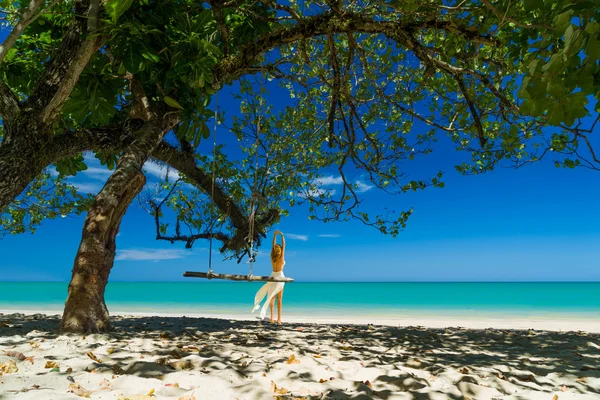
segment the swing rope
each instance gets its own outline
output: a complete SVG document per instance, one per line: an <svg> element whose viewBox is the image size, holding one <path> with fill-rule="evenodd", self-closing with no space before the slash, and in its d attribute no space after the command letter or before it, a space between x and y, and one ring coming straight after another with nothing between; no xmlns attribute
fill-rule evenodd
<svg viewBox="0 0 600 400"><path fill-rule="evenodd" d="M215 172L216 162L217 129L218 111L218 96L219 90L218 85L215 92L215 107L214 116L213 139L213 150L212 171L211 194L211 201L214 201ZM209 243L209 260L208 275L208 279L211 279L213 273L212 266L212 247L213 241L212 226L211 231ZM214 210L213 215L214 217Z"/></svg>
<svg viewBox="0 0 600 400"><path fill-rule="evenodd" d="M254 253L253 246L254 242L255 220L255 215L257 206L256 201L258 195L256 192L256 188L258 184L259 151L260 142L259 137L261 130L261 116L260 112L262 108L262 97L259 97L259 108L257 120L256 137L255 145L256 149L255 160L254 187L251 194L251 206L249 224L249 237L248 239L250 243L249 268L248 280L250 281L252 277L252 270L254 259ZM262 80L259 81L260 87L260 92L259 96L262 96L262 88L263 90Z"/></svg>

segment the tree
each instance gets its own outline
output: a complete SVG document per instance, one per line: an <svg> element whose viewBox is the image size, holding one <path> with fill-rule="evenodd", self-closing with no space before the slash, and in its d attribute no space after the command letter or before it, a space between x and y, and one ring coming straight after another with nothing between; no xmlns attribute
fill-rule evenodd
<svg viewBox="0 0 600 400"><path fill-rule="evenodd" d="M483 172L503 160L531 160L525 144L543 137L542 128L550 122L543 115L527 116L516 96L527 55L546 57L561 46L539 53L527 40L540 25L557 26L569 4L538 5L483 1L452 3L406 1L385 3L339 2L316 3L235 1L199 3L188 1L74 1L75 6L34 1L14 15L19 20L0 50L3 79L0 83L0 112L4 126L0 157L0 208L9 230L21 230L73 208L82 211L87 203L74 194L52 208L23 208L29 198L50 201L40 190L53 184L61 188L63 176L86 169L80 153L90 151L116 171L90 206L74 268L63 324L66 330L101 330L110 326L102 295L115 254L115 238L123 213L145 182L139 171L145 160L152 157L178 170L201 194L173 189L168 204L175 210L179 219L198 231L189 235L168 235L159 220L164 203L149 203L158 225L158 235L169 240L216 237L238 257L246 252L251 207L258 212L255 240L279 217L280 204L309 202L311 217L327 221L355 218L386 233L397 234L410 214L410 210L391 215L370 216L360 211L360 185L349 174L363 173L365 182L392 194L443 185L440 176L409 181L402 171L402 164L422 153L429 153L438 131L447 131L460 149L472 151L474 163L460 167L466 172ZM199 141L210 133L207 123L215 111L207 108L216 89L258 72L281 83L297 101L296 107L274 111L261 119L256 111L264 94L241 80L246 116L230 126L238 136L256 139L240 160L218 151L218 168L213 172L206 156L197 153ZM326 166L338 170L343 189L334 196L319 187L318 175ZM569 16L595 21L593 5L581 1ZM57 179L41 174L53 163L61 174ZM210 176L218 172L219 184L213 193ZM248 170L258 156L258 168Z"/></svg>

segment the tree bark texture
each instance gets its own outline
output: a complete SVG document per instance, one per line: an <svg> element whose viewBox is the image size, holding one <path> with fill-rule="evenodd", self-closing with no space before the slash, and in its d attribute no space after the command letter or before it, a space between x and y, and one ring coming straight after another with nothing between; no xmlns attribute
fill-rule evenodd
<svg viewBox="0 0 600 400"><path fill-rule="evenodd" d="M106 331L110 329L109 313L104 300L105 288L113 265L116 252L116 239L123 216L136 195L143 189L146 180L141 168L152 151L160 142L165 133L176 123L176 118L164 118L169 122L163 125L162 121L153 121L145 125L145 129L135 132L140 135L129 147L120 159L116 169L90 207L84 225L80 246L76 255L61 325L61 331L82 333Z"/></svg>

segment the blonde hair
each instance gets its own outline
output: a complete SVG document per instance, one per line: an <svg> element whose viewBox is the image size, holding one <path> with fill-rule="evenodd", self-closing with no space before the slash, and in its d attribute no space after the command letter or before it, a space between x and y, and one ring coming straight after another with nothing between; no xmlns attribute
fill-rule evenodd
<svg viewBox="0 0 600 400"><path fill-rule="evenodd" d="M282 248L279 244L275 244L272 249L271 254L271 258L272 262L276 262L277 260L281 258L282 254Z"/></svg>

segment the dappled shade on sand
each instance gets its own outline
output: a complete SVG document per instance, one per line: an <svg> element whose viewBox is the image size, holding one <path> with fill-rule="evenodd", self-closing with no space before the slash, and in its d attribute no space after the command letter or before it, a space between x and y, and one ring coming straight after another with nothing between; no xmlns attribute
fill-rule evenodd
<svg viewBox="0 0 600 400"><path fill-rule="evenodd" d="M59 325L58 316L27 315L0 315L0 369L0 399L33 399L37 398L74 399L88 396L104 399L132 398L195 399L261 399L282 396L286 398L385 399L545 399L600 399L600 334L570 332L446 329L352 325L287 324L278 327L267 323L202 318L136 317L117 317L113 320L115 331L109 334L62 336L56 333Z"/></svg>

